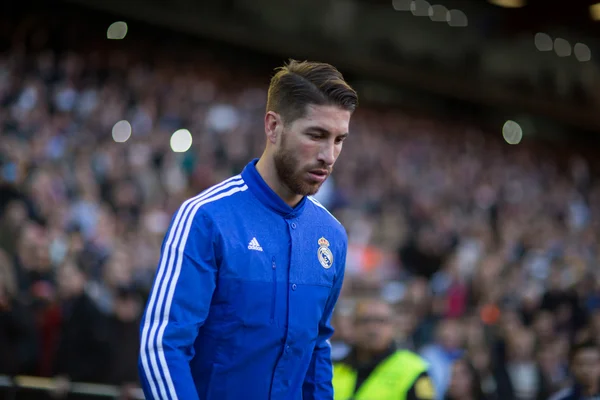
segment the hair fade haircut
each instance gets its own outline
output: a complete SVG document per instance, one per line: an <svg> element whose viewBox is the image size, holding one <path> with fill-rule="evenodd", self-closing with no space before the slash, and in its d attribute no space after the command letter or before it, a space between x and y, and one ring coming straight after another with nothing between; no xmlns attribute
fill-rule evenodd
<svg viewBox="0 0 600 400"><path fill-rule="evenodd" d="M356 92L344 79L341 73L332 65L320 62L300 61L291 59L287 64L276 69L276 74L272 77L268 91L267 110L279 113L286 124L304 116L308 105L332 105L351 112L355 110L358 104L358 96Z"/></svg>

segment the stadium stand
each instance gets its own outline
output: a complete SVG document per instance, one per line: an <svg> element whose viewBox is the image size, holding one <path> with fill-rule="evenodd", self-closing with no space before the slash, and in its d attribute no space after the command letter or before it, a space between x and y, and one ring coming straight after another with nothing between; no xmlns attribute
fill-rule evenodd
<svg viewBox="0 0 600 400"><path fill-rule="evenodd" d="M0 59L0 169L2 182L0 232L0 374L13 378L0 379L0 387L61 390L68 381L110 386L71 385L73 393L116 396L120 387L135 398L139 316L156 267L161 242L171 215L182 201L241 169L248 159L259 156L263 146L262 119L269 73L194 47L122 43L113 46L86 39L86 25L39 24L24 20L3 31ZM318 196L347 227L351 245L346 286L336 313L334 356L340 359L353 337L348 315L356 298L380 294L394 303L397 311L397 340L402 346L420 351L444 379L442 391L450 385L450 360L466 355L477 370L487 399L535 399L556 392L569 384L569 346L575 340L600 337L600 186L594 178L594 163L570 150L556 149L539 142L513 146L475 126L366 105L357 112L349 139L332 178ZM182 127L193 133L190 152L172 152L170 135ZM72 49L62 41L66 35L79 41Z"/></svg>

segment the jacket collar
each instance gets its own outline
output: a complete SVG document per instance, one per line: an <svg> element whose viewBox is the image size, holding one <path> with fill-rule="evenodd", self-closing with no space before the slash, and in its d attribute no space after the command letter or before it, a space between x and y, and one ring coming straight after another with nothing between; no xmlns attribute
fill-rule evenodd
<svg viewBox="0 0 600 400"><path fill-rule="evenodd" d="M286 204L281 197L274 192L267 184L257 170L256 165L258 158L256 158L246 165L241 174L244 181L250 190L258 200L270 209L282 216L286 218L294 218L300 215L304 209L306 202L306 196L293 208Z"/></svg>

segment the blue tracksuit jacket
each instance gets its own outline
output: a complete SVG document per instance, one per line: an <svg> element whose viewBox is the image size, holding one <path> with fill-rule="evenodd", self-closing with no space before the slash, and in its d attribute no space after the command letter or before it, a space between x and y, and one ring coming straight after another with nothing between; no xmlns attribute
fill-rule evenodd
<svg viewBox="0 0 600 400"><path fill-rule="evenodd" d="M162 246L160 261L141 327L141 343L139 365L143 389L148 399L274 400L279 399L327 400L333 398L329 337L333 334L330 318L342 286L347 250L347 235L342 225L312 197L306 197L294 208L289 207L266 184L255 168L257 160L253 160L237 175L186 201L174 216Z"/></svg>

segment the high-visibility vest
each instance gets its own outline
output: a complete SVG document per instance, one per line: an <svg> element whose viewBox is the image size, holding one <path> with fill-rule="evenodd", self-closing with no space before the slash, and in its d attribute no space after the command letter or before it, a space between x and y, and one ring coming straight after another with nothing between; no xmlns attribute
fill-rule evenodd
<svg viewBox="0 0 600 400"><path fill-rule="evenodd" d="M356 392L357 371L347 364L341 363L335 363L333 367L333 376L334 400L404 400L415 381L422 373L427 371L427 364L418 354L400 349L379 363ZM434 390L427 388L424 390Z"/></svg>

